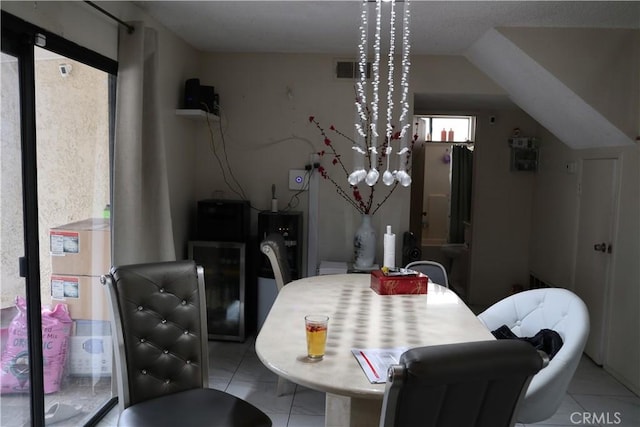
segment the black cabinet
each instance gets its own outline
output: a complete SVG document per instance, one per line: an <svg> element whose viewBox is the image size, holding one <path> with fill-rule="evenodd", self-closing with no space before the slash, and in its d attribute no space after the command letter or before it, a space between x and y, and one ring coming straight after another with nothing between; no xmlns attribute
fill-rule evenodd
<svg viewBox="0 0 640 427"><path fill-rule="evenodd" d="M197 201L197 228L196 239L204 241L248 242L250 234L250 202L243 200L229 200L210 199Z"/></svg>
<svg viewBox="0 0 640 427"><path fill-rule="evenodd" d="M208 335L210 339L217 339L239 341L244 341L246 336L245 319L246 259L246 243L234 242L190 241L188 245L188 257L204 268L205 293L206 297Z"/></svg>
<svg viewBox="0 0 640 427"><path fill-rule="evenodd" d="M270 233L277 232L283 235L287 251L287 258L291 272L291 276L293 280L297 279L302 277L302 237L303 231L302 216L302 212L293 211L289 212L276 212L264 211L259 213L258 218L258 240L262 240ZM259 277L272 278L274 277L269 260L266 256L262 256L259 268Z"/></svg>

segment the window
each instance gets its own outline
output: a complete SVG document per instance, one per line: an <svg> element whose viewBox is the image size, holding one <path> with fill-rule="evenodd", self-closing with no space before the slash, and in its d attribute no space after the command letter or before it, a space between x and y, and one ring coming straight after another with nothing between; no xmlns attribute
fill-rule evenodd
<svg viewBox="0 0 640 427"><path fill-rule="evenodd" d="M475 139L475 116L469 116L431 115L421 115L416 117L418 117L419 139L423 141L444 142L473 143Z"/></svg>

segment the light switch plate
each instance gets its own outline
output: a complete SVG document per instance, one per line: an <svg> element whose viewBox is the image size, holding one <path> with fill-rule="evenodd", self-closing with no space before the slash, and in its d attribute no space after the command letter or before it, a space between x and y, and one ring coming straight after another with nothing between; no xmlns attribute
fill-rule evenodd
<svg viewBox="0 0 640 427"><path fill-rule="evenodd" d="M309 177L307 171L300 169L291 169L289 172L289 189L298 191L303 190L308 190L308 181Z"/></svg>

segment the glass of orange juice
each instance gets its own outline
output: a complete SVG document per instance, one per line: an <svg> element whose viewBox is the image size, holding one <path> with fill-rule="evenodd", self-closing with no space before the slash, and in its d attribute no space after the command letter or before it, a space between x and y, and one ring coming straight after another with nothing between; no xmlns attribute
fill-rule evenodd
<svg viewBox="0 0 640 427"><path fill-rule="evenodd" d="M307 345L308 357L314 360L319 360L324 358L327 335L327 330L329 317L325 315L305 315L305 321Z"/></svg>

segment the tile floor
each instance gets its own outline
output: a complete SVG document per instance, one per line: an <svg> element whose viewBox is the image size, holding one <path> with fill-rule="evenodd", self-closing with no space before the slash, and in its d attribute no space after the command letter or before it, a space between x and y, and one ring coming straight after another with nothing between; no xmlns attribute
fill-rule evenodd
<svg viewBox="0 0 640 427"><path fill-rule="evenodd" d="M210 387L226 391L251 402L270 416L274 427L324 427L324 394L290 383L290 392L278 398L275 393L277 380L277 376L263 366L254 351L254 341L252 337L243 343L210 341ZM559 410L553 417L541 423L535 424L553 427L597 426L614 425L632 427L640 427L640 398L634 394L584 356L571 384L566 398ZM115 409L100 423L98 427L110 427L115 425L116 413ZM518 427L527 427L530 425L517 424ZM598 419L594 423L594 413Z"/></svg>

